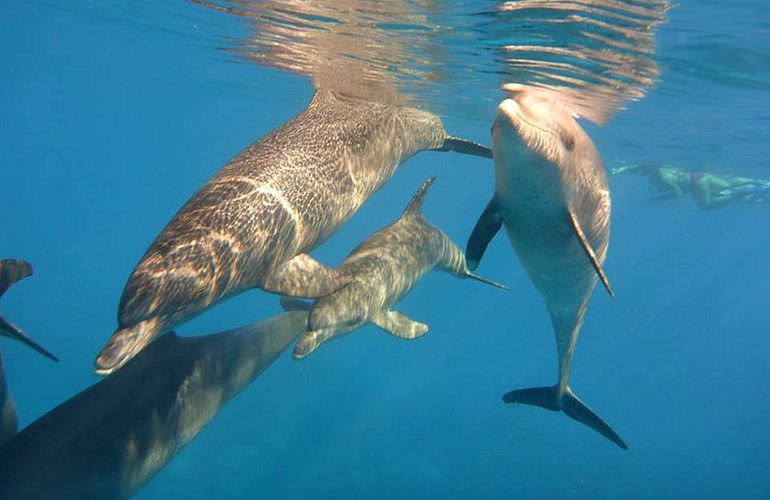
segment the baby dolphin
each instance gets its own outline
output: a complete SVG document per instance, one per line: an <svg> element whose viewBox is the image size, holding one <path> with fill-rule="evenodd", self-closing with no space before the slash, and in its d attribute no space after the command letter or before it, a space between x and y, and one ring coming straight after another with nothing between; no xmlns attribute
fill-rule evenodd
<svg viewBox="0 0 770 500"><path fill-rule="evenodd" d="M0 448L0 496L3 500L28 499L104 499L127 498L134 494L170 461L219 411L227 402L247 386L275 360L304 330L307 313L289 312L240 328L217 334L185 338L169 333L151 344L120 371L72 397L29 425Z"/></svg>
<svg viewBox="0 0 770 500"><path fill-rule="evenodd" d="M457 151L491 158L491 151L482 145L448 136L438 116L415 108L364 101L329 91L318 91L303 113L247 148L218 172L185 204L151 245L129 279L122 295L118 315L119 327L95 361L95 371L106 375L121 367L154 337L182 324L223 299L256 287L285 296L316 297L334 292L345 285L334 273L306 254L328 238L361 207L366 200L389 180L401 163L422 150Z"/></svg>
<svg viewBox="0 0 770 500"><path fill-rule="evenodd" d="M429 223L422 215L422 207L425 195L436 177L431 177L419 189L408 204L399 220L371 235L351 252L335 272L350 284L332 294L317 299L313 303L308 320L308 330L296 345L293 354L296 360L308 355L329 339L351 332L368 323L373 323L390 334L406 339L414 339L428 332L428 325L413 320L390 308L404 297L428 271L437 268L460 278L471 278L505 289L505 286L476 275L467 268L464 254L443 231ZM285 308L303 308L303 302L283 300Z"/></svg>
<svg viewBox="0 0 770 500"><path fill-rule="evenodd" d="M9 287L22 279L32 275L33 271L32 266L26 261L19 259L2 259L0 262L0 298L6 292ZM55 361L60 361L57 357L28 336L17 326L4 318L0 315L0 335L11 338L23 343L47 357Z"/></svg>
<svg viewBox="0 0 770 500"><path fill-rule="evenodd" d="M554 411L563 410L568 416L589 426L626 450L626 444L605 422L574 394L569 386L569 375L576 342L598 276L610 294L614 296L601 266L606 256L610 226L610 194L602 160L593 143L568 110L521 85L508 85L503 88L511 94L499 105L492 131L495 168L495 194L478 221L468 242L466 254L470 268L475 270L491 238L504 225L510 242L532 281L545 300L555 332L559 362L559 380L555 386L517 390L507 393L504 402L537 405Z"/></svg>

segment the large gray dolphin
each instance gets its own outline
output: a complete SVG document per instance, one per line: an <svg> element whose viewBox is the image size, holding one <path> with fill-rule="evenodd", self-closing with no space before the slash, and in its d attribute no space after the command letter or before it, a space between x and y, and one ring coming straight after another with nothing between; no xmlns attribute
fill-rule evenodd
<svg viewBox="0 0 770 500"><path fill-rule="evenodd" d="M306 254L329 237L362 206L366 200L389 180L400 164L422 150L451 150L491 157L490 149L478 144L448 136L438 116L414 108L363 101L326 91L318 91L307 108L300 115L253 144L218 172L186 203L151 245L129 279L121 298L118 316L119 327L96 359L96 373L110 374L141 350L152 338L192 318L221 300L255 287L284 295L314 297L334 292L344 285L325 267Z"/></svg>
<svg viewBox="0 0 770 500"><path fill-rule="evenodd" d="M33 271L32 266L26 261L19 259L2 259L0 262L0 298L5 293L10 286L22 279L32 275ZM4 318L0 315L0 335L11 338L23 343L47 357L55 361L59 361L58 358L23 332L19 327Z"/></svg>
<svg viewBox="0 0 770 500"><path fill-rule="evenodd" d="M469 240L466 253L470 269L476 268L490 240L503 224L512 245L530 278L545 300L555 332L559 362L559 379L555 386L511 391L504 396L504 402L536 405L555 411L562 410L569 416L589 426L626 450L626 444L607 424L574 394L569 386L569 376L575 347L589 301L599 277L614 297L601 265L606 257L610 226L610 197L605 170L599 154L591 140L570 112L546 96L520 85L506 85L510 96L499 105L492 131L495 168L495 194L480 218Z"/></svg>
<svg viewBox="0 0 770 500"><path fill-rule="evenodd" d="M22 499L97 499L129 497L147 482L191 440L214 417L221 407L257 377L305 329L307 313L288 312L243 328L201 337L182 338L170 333L155 341L120 371L71 398L31 424L0 448L0 496L3 500Z"/></svg>
<svg viewBox="0 0 770 500"><path fill-rule="evenodd" d="M481 277L468 270L464 254L446 234L423 217L422 210L424 198L435 177L431 177L419 189L408 204L400 219L370 236L354 249L334 272L351 283L341 289L314 301L308 320L308 330L295 347L293 354L296 360L307 356L321 344L335 337L354 331L368 323L373 323L385 331L400 338L413 339L428 333L428 326L390 308L408 293L425 274L435 268L461 278L471 278L503 288L508 288ZM285 308L304 308L303 304L298 301L284 301Z"/></svg>

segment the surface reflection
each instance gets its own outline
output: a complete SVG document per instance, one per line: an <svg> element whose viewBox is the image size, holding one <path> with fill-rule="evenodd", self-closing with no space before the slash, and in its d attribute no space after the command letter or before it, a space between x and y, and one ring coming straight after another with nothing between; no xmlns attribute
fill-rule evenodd
<svg viewBox="0 0 770 500"><path fill-rule="evenodd" d="M670 3L666 0L577 0L573 1L529 0L502 2L451 2L388 0L376 2L357 0L333 0L312 3L298 0L240 1L219 1L191 0L197 4L243 18L249 25L249 36L231 39L234 45L227 48L241 59L309 77L316 88L324 88L367 99L420 105L438 111L486 119L499 98L498 87L509 82L534 86L550 94L558 94L558 100L576 113L594 122L605 123L626 101L641 98L660 76L655 56L655 29L664 21ZM489 96L478 102L478 95Z"/></svg>

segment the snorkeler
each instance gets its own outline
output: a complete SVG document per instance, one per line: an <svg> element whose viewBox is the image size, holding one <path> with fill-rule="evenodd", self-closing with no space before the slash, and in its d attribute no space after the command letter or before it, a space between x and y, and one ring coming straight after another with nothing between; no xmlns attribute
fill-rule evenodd
<svg viewBox="0 0 770 500"><path fill-rule="evenodd" d="M675 166L662 164L653 165L626 165L612 169L610 174L631 173L639 173L647 176L650 180L663 194L652 199L658 201L679 197L687 193L692 193L700 208L704 210L719 208L732 202L743 201L758 203L765 202L770 204L770 182L762 180L730 175L719 175L707 172L686 170Z"/></svg>

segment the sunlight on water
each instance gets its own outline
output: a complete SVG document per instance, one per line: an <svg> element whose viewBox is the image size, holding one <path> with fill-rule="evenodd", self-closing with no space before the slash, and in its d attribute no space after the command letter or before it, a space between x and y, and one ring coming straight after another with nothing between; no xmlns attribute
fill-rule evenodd
<svg viewBox="0 0 770 500"><path fill-rule="evenodd" d="M640 98L658 79L659 71L655 58L655 29L663 22L670 3L663 0L631 1L598 0L557 2L537 0L462 3L387 1L348 0L321 4L296 0L256 2L212 2L192 0L197 3L242 18L249 27L249 37L236 39L228 49L244 60L305 75L311 78L316 88L332 89L369 99L394 102L413 101L434 110L483 118L482 105L472 102L478 94L497 99L496 88L505 83L523 83L538 86L581 115L595 122L604 122L627 101Z"/></svg>

